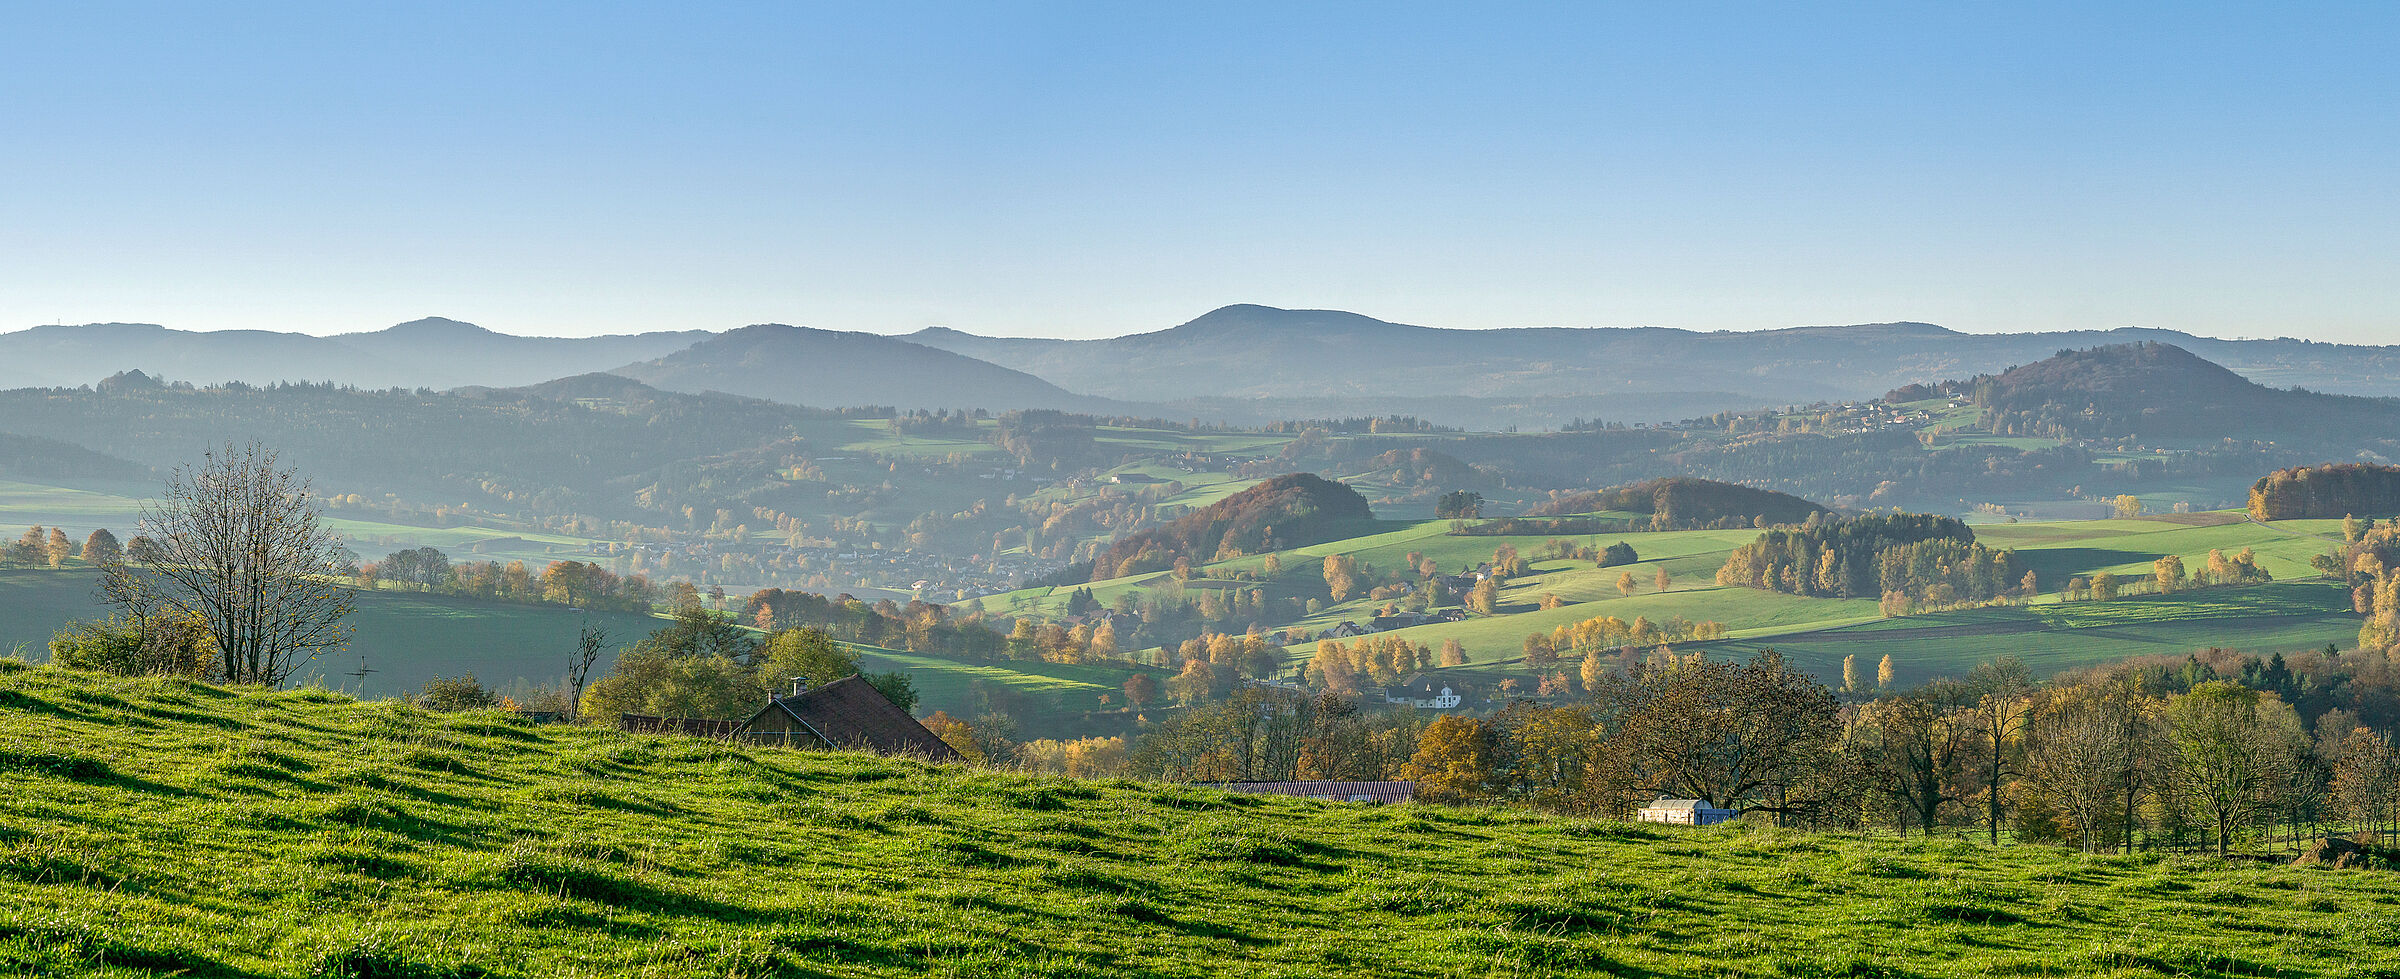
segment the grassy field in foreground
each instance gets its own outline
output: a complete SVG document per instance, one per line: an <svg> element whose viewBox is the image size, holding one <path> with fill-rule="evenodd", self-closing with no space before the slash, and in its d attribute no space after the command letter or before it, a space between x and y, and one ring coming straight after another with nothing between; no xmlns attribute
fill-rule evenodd
<svg viewBox="0 0 2400 979"><path fill-rule="evenodd" d="M2374 977L2400 975L2400 892L2389 875L2143 856L2090 858L2036 845L1991 849L1963 840L1901 842L1729 827L1684 832L1500 810L1349 806L1136 782L1078 782L884 759L517 724L497 714L439 715L312 690L244 694L181 681L118 680L37 668L0 668L0 973L26 976L443 977L628 976L1967 976L2006 975Z"/></svg>

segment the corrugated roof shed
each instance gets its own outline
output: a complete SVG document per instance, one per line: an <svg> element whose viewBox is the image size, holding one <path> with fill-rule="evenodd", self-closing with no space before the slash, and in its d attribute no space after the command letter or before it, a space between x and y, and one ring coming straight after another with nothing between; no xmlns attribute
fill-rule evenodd
<svg viewBox="0 0 2400 979"><path fill-rule="evenodd" d="M793 696L778 697L741 726L746 732L771 712L781 712L833 747L865 749L885 754L918 756L937 761L958 761L958 753L861 677L853 675Z"/></svg>

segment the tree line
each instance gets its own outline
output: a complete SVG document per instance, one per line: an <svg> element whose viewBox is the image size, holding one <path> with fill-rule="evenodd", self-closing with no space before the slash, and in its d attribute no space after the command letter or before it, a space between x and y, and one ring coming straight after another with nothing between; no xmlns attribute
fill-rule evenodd
<svg viewBox="0 0 2400 979"><path fill-rule="evenodd" d="M2280 469L2260 478L2249 490L2248 511L2255 520L2350 517L2360 513L2400 513L2400 466L2353 464L2341 464Z"/></svg>
<svg viewBox="0 0 2400 979"><path fill-rule="evenodd" d="M1922 514L1889 514L1819 520L1813 517L1798 529L1773 529L1731 554L1717 576L1718 583L1816 597L1898 596L1910 603L1941 605L1982 601L2025 592L2036 584L2012 550L1995 550L1976 543L1971 529L1955 518Z"/></svg>

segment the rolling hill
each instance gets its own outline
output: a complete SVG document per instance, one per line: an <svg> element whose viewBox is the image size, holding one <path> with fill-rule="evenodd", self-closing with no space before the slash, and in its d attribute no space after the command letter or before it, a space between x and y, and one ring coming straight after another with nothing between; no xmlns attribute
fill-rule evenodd
<svg viewBox="0 0 2400 979"><path fill-rule="evenodd" d="M2325 394L2307 390L2268 387L2174 345L2146 342L2060 352L2049 359L1946 387L1971 392L1975 403L1987 411L1982 426L1998 433L2083 438L2228 438L2313 443L2385 436L2400 427L2400 400Z"/></svg>
<svg viewBox="0 0 2400 979"><path fill-rule="evenodd" d="M1108 413L1123 406L1071 393L1037 377L954 353L887 336L769 324L732 330L662 357L616 368L615 372L665 390L696 393L716 391L821 408L873 405L914 408L1056 409Z"/></svg>
<svg viewBox="0 0 2400 979"><path fill-rule="evenodd" d="M1501 809L1354 806L1153 783L1042 778L962 766L527 724L496 712L438 714L311 689L248 693L177 680L114 680L0 661L0 972L23 976L472 977L560 976L1591 976L2386 975L2396 969L2388 875L2159 856L2082 856L2045 846L1988 847L1967 840L1905 841L1739 827L1647 827Z"/></svg>
<svg viewBox="0 0 2400 979"><path fill-rule="evenodd" d="M1094 574L1097 580L1168 569L1181 557L1197 567L1228 555L1253 554L1322 542L1373 518L1368 504L1356 490L1313 474L1301 473L1275 477L1158 527L1121 537L1097 557Z"/></svg>

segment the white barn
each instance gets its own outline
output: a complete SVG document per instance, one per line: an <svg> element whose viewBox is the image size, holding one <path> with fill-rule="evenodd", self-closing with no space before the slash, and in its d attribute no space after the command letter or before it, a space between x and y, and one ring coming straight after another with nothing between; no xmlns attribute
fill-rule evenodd
<svg viewBox="0 0 2400 979"><path fill-rule="evenodd" d="M1681 825L1706 826L1731 820L1738 814L1735 810L1716 808L1701 800L1660 798L1637 812L1637 821Z"/></svg>

